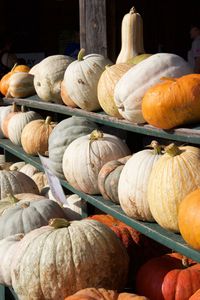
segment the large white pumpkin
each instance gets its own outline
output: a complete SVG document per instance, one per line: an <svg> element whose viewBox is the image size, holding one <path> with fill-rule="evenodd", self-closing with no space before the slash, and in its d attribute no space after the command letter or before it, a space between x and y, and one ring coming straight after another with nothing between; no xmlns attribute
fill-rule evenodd
<svg viewBox="0 0 200 300"><path fill-rule="evenodd" d="M63 157L63 172L67 181L75 188L83 192L90 194L96 194L100 193L98 186L98 174L103 165L108 161L117 159L131 154L126 144L122 140L115 136L108 134L104 134L102 131L95 130L89 135L83 136L78 138L71 143L65 151Z"/></svg>
<svg viewBox="0 0 200 300"><path fill-rule="evenodd" d="M99 79L104 70L107 64L112 64L110 60L107 59L103 56L99 54L92 54L84 56L84 50L82 49L79 54L78 59L72 63L68 66L65 72L63 83L70 99L79 107L88 111L92 111L96 110L100 108L100 106L97 95L97 87Z"/></svg>
<svg viewBox="0 0 200 300"><path fill-rule="evenodd" d="M4 136L3 132L1 128L1 126L6 116L11 112L12 106L10 105L11 106L6 106L0 107L0 138L3 138Z"/></svg>
<svg viewBox="0 0 200 300"><path fill-rule="evenodd" d="M124 118L134 123L144 123L145 121L143 117L141 107L142 99L147 89L160 81L162 77L179 77L186 74L192 73L192 69L186 61L178 55L165 53L159 53L151 56L141 62L132 68L126 73L122 77L115 86L114 99L119 112Z"/></svg>

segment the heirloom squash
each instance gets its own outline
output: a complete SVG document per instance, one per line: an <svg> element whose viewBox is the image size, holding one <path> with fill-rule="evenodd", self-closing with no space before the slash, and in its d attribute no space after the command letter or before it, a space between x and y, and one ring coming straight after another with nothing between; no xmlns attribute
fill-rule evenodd
<svg viewBox="0 0 200 300"><path fill-rule="evenodd" d="M101 131L95 129L90 135L86 135L78 138L71 143L67 148L64 153L63 158L63 172L66 179L73 187L83 192L90 194L99 194L98 181L98 174L103 165L108 161L117 159L125 156L131 153L130 152L126 144L122 140L115 136L109 134L105 134Z"/></svg>
<svg viewBox="0 0 200 300"><path fill-rule="evenodd" d="M99 287L103 286L109 289L119 289L123 288L126 282L128 267L128 257L125 249L118 238L108 227L98 222L91 220L85 220L68 222L67 220L55 219L50 222L51 226L42 227L32 231L25 235L24 239L21 241L12 264L12 284L15 291L21 300L30 299L28 300L38 299L59 300L76 292L81 289L89 287Z"/></svg>
<svg viewBox="0 0 200 300"><path fill-rule="evenodd" d="M3 133L4 137L8 138L8 125L11 118L16 114L20 113L19 109L18 109L16 104L15 101L12 105L12 106L9 113L8 112L2 121L1 124L1 129Z"/></svg>
<svg viewBox="0 0 200 300"><path fill-rule="evenodd" d="M117 64L110 66L106 66L104 72L102 73L98 83L97 90L98 99L101 107L108 115L115 117L122 118L122 117L119 113L115 103L114 100L114 89L116 84L119 80L132 66L128 64L123 63L125 64L120 63L122 64Z"/></svg>
<svg viewBox="0 0 200 300"><path fill-rule="evenodd" d="M125 63L130 59L136 56L145 52L144 50L143 43L143 23L141 15L138 13L134 7L132 7L129 13L124 16L122 21L121 28L121 50L117 58L116 64L117 63Z"/></svg>
<svg viewBox="0 0 200 300"><path fill-rule="evenodd" d="M150 87L154 85L160 81L162 77L179 77L193 72L188 63L181 57L177 55L173 54L163 53L159 53L151 56L136 65L123 75L116 85L114 93L114 98L115 102L120 114L126 119L134 123L143 123L145 122L144 118L142 114L142 99L145 93Z"/></svg>
<svg viewBox="0 0 200 300"><path fill-rule="evenodd" d="M6 106L0 107L0 138L3 138L4 136L3 132L1 128L2 127L2 123L3 123L6 116L11 112L12 108L11 104L10 106Z"/></svg>
<svg viewBox="0 0 200 300"><path fill-rule="evenodd" d="M156 127L164 129L170 129L181 125L193 123L200 121L200 74L189 74L181 77L177 79L171 78L167 78L162 82L148 89L143 98L142 103L142 111L144 119L150 124Z"/></svg>
<svg viewBox="0 0 200 300"><path fill-rule="evenodd" d="M34 77L34 76L28 73L24 72L17 72L12 74L9 80L9 87L7 93L7 97L22 98L24 98L36 94L33 81Z"/></svg>
<svg viewBox="0 0 200 300"><path fill-rule="evenodd" d="M158 224L163 227L174 232L179 232L178 223L178 213L179 205L186 195L200 187L200 148L189 146L178 147L173 143L165 148L165 153L155 164L150 175L148 186L147 197L152 215Z"/></svg>
<svg viewBox="0 0 200 300"><path fill-rule="evenodd" d="M103 72L106 65L109 64L113 64L108 59L103 56L99 54L92 54L84 56L85 54L85 50L81 49L78 56L78 59L69 65L65 72L64 79L65 88L68 95L68 99L73 102L79 107L88 111L92 111L99 110L100 106L97 95L97 85L100 77Z"/></svg>

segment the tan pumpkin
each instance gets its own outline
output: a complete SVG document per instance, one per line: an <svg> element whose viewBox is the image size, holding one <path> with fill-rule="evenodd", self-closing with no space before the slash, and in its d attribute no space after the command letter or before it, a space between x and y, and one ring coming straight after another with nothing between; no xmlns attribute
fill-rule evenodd
<svg viewBox="0 0 200 300"><path fill-rule="evenodd" d="M26 165L25 163L25 165L21 167L19 171L25 174L30 177L31 177L35 174L39 172L39 171L36 167L32 165L27 163Z"/></svg>
<svg viewBox="0 0 200 300"><path fill-rule="evenodd" d="M118 110L114 101L114 89L116 84L121 77L132 67L134 67L129 64L124 64L116 64L111 66L107 66L105 67L105 71L102 73L98 83L97 90L98 99L101 107L108 115L115 117L122 118L122 117L118 111Z"/></svg>
<svg viewBox="0 0 200 300"><path fill-rule="evenodd" d="M34 95L36 93L33 81L34 80L34 76L33 75L26 72L18 72L12 74L9 80L9 86L6 97L10 97L19 98L23 98Z"/></svg>
<svg viewBox="0 0 200 300"><path fill-rule="evenodd" d="M14 102L12 105L12 107L10 111L2 121L1 123L1 127L4 137L8 138L8 125L10 120L14 115L19 113L20 111L17 107L16 103Z"/></svg>
<svg viewBox="0 0 200 300"><path fill-rule="evenodd" d="M20 170L26 163L24 161L20 161L15 163L14 163L10 166L9 170L12 171L20 171Z"/></svg>
<svg viewBox="0 0 200 300"><path fill-rule="evenodd" d="M45 121L41 119L32 121L25 126L22 132L21 139L21 143L24 150L27 154L36 155L39 153L43 155L45 155L48 150L48 142L49 136L56 124L57 123L51 122L51 117L47 117Z"/></svg>
<svg viewBox="0 0 200 300"><path fill-rule="evenodd" d="M36 184L40 192L41 192L42 189L48 184L48 180L46 174L43 172L37 172L32 176L31 177Z"/></svg>

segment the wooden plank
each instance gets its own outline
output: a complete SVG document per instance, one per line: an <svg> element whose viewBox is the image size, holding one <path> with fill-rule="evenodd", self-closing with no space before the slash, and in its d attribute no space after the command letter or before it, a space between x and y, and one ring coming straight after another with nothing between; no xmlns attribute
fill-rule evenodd
<svg viewBox="0 0 200 300"><path fill-rule="evenodd" d="M107 43L106 8L106 0L79 0L79 7L80 17L79 15L80 23L80 42L81 48L85 48L87 54L95 53L101 54L107 57Z"/></svg>

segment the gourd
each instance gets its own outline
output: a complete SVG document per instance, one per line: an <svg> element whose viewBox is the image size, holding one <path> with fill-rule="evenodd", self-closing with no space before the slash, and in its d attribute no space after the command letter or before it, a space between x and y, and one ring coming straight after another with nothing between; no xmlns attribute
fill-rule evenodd
<svg viewBox="0 0 200 300"><path fill-rule="evenodd" d="M21 112L17 114L13 115L13 117L9 120L8 125L8 136L12 143L16 145L21 145L21 136L23 128L30 122L37 119L41 119L41 116L37 113L34 111L27 111L22 107ZM20 74L18 73L17 73L15 74Z"/></svg>
<svg viewBox="0 0 200 300"><path fill-rule="evenodd" d="M28 193L39 194L38 188L37 187L35 183L31 178L24 174L18 171L9 171L3 170L1 171L0 172L0 199L6 198L8 194L13 194Z"/></svg>
<svg viewBox="0 0 200 300"><path fill-rule="evenodd" d="M178 212L178 224L180 231L181 234L184 240L192 247L197 250L200 250L200 244L199 233L200 223L198 213L199 213L200 197L200 190L198 187L198 189L190 193L184 198L180 204Z"/></svg>
<svg viewBox="0 0 200 300"><path fill-rule="evenodd" d="M48 141L50 134L55 126L56 126L56 123L52 122L51 121L51 117L48 116L45 121L42 119L34 120L30 122L23 128L21 136L21 143L23 148L26 153L32 155L36 155L39 153L44 156L48 150Z"/></svg>
<svg viewBox="0 0 200 300"><path fill-rule="evenodd" d="M7 97L22 98L23 98L34 95L36 93L33 82L34 76L28 73L22 72L18 72L12 74L9 80L9 87L7 93Z"/></svg>
<svg viewBox="0 0 200 300"><path fill-rule="evenodd" d="M162 77L179 77L193 72L188 63L181 57L177 55L173 54L165 53L158 53L149 57L133 67L129 71L125 73L117 83L115 87L114 96L115 103L117 107L120 114L126 119L133 123L144 123L145 120L142 114L142 99L146 91L155 84L159 83Z"/></svg>
<svg viewBox="0 0 200 300"><path fill-rule="evenodd" d="M119 201L122 208L126 214L130 217L138 220L147 221L155 221L151 213L147 199L147 190L149 178L151 173L154 166L161 156L161 146L156 141L152 141L150 147L154 149L148 149L140 151L134 154L127 162L122 170L119 180L118 187L118 191Z"/></svg>
<svg viewBox="0 0 200 300"><path fill-rule="evenodd" d="M42 199L34 201L21 200L18 202L16 202L14 206L8 208L4 211L0 217L0 240L10 235L21 233L27 234L30 231L34 229L48 224L49 220L52 218L65 218L65 215L61 207L54 201L47 199Z"/></svg>
<svg viewBox="0 0 200 300"><path fill-rule="evenodd" d="M65 89L67 93L69 100L74 102L77 106L85 110L89 111L93 111L98 110L100 106L97 95L97 87L99 79L104 70L105 66L109 64L112 64L110 60L99 54L95 54L85 55L85 50L81 49L78 55L78 59L70 64L67 68L64 75L64 81Z"/></svg>
<svg viewBox="0 0 200 300"><path fill-rule="evenodd" d="M17 107L16 103L14 102L12 105L12 106L9 113L8 112L2 121L1 124L1 129L3 133L4 137L8 138L8 124L10 120L14 115L19 113L20 112L18 108Z"/></svg>
<svg viewBox="0 0 200 300"><path fill-rule="evenodd" d="M145 59L151 56L153 54L151 54L143 53L145 54L141 54L136 56L132 58L127 61L128 64L135 65L139 63Z"/></svg>
<svg viewBox="0 0 200 300"><path fill-rule="evenodd" d="M67 148L64 153L62 167L63 165L63 172L66 179L74 188L85 193L92 194L99 194L98 181L98 174L103 165L108 161L120 158L130 154L130 152L126 144L120 139L114 135L106 134L98 130L94 130L90 135L86 135L78 138L71 143Z"/></svg>
<svg viewBox="0 0 200 300"><path fill-rule="evenodd" d="M27 163L26 165L25 163L25 165L21 167L19 171L25 174L30 177L31 177L35 174L39 172L39 171L36 167L32 165Z"/></svg>
<svg viewBox="0 0 200 300"><path fill-rule="evenodd" d="M1 128L2 124L3 123L5 118L11 111L12 106L10 105L11 106L6 106L0 107L0 138L3 138L4 136L3 132Z"/></svg>
<svg viewBox="0 0 200 300"><path fill-rule="evenodd" d="M200 149L196 147L186 146L179 147L172 143L165 148L165 153L155 164L150 175L148 184L147 197L151 213L158 224L168 230L175 232L179 232L178 221L178 213L179 205L187 194L197 189L200 185Z"/></svg>
<svg viewBox="0 0 200 300"><path fill-rule="evenodd" d="M20 171L20 170L26 163L23 161L18 161L20 162L16 162L11 165L9 169L11 171Z"/></svg>
<svg viewBox="0 0 200 300"><path fill-rule="evenodd" d="M143 98L142 103L142 111L144 119L150 124L156 127L164 129L171 129L178 126L186 124L194 123L200 121L200 74L189 74L176 79L174 78L166 78L161 82L147 90Z"/></svg>
<svg viewBox="0 0 200 300"><path fill-rule="evenodd" d="M97 128L97 125L91 121L90 121L83 117L79 117L73 116L71 117L66 119L58 123L50 134L48 144L49 160L50 158L51 169L54 174L60 178L64 178L62 167L62 163L63 155L66 149L71 142L77 138L81 136L86 135L90 133L96 128Z"/></svg>
<svg viewBox="0 0 200 300"><path fill-rule="evenodd" d="M36 184L40 192L41 192L42 188L44 188L48 183L47 177L45 173L43 172L36 172L35 174L31 176L31 177Z"/></svg>
<svg viewBox="0 0 200 300"><path fill-rule="evenodd" d="M51 55L42 60L38 65L37 63L37 68L35 68L34 75L34 85L37 95L43 100L49 102L53 102L62 104L61 95L60 96L61 87L61 83L63 79L65 71L68 66L74 59L71 57L63 55Z"/></svg>
<svg viewBox="0 0 200 300"><path fill-rule="evenodd" d="M118 190L118 184L121 172L124 167L124 166L128 160L132 156L128 156L115 160L109 161L105 164L103 166L100 171L98 175L98 186L101 194L105 200L110 200L116 203L119 203Z"/></svg>
<svg viewBox="0 0 200 300"><path fill-rule="evenodd" d="M141 15L138 13L134 7L132 7L129 13L124 16L122 21L121 28L121 50L117 58L116 64L117 63L125 63L130 59L136 56L145 52L144 50L143 43L143 23Z"/></svg>
<svg viewBox="0 0 200 300"><path fill-rule="evenodd" d="M177 253L172 253L160 257L154 258L145 263L139 270L136 279L136 292L150 298L154 300L159 300L163 299L168 300L174 299L175 300L188 300L191 295L200 288L200 264L195 263L183 256Z"/></svg>
<svg viewBox="0 0 200 300"><path fill-rule="evenodd" d="M112 231L104 225L93 220L69 221L61 219L55 219L50 221L50 226L45 226L34 230L25 235L24 239L20 243L13 261L11 270L13 287L20 299L40 299L59 300L71 295L81 289L93 286L98 287L103 286L109 289L122 289L126 282L128 267L128 257L125 249L120 241ZM94 265L95 267L95 277L94 274Z"/></svg>
<svg viewBox="0 0 200 300"><path fill-rule="evenodd" d="M117 64L110 66L106 66L104 72L102 73L98 83L97 90L98 99L101 107L108 115L115 117L122 118L122 117L119 113L115 103L114 100L114 89L116 84L119 80L132 66L124 63L125 64L119 63L121 64Z"/></svg>

